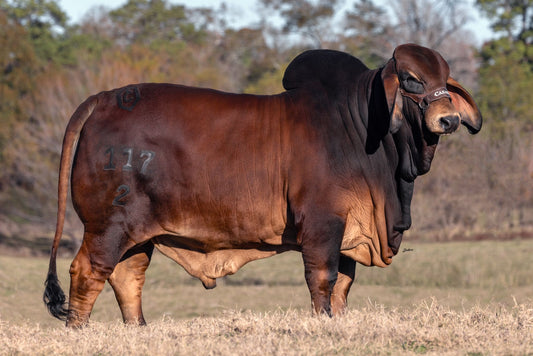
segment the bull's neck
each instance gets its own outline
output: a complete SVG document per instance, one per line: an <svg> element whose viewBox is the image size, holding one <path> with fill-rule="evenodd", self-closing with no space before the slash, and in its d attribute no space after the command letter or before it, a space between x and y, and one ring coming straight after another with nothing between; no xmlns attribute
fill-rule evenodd
<svg viewBox="0 0 533 356"><path fill-rule="evenodd" d="M368 128L369 113L369 109L372 105L381 104L376 102L376 98L384 95L384 93L379 93L375 91L383 90L381 82L377 83L374 80L380 80L381 69L377 69L373 70L369 70L361 74L361 77L358 82L357 92L353 95L355 100L349 101L353 106L350 110L356 110L365 127ZM372 104L371 101L375 101ZM384 102L385 106L386 102Z"/></svg>
<svg viewBox="0 0 533 356"><path fill-rule="evenodd" d="M347 102L349 111L340 110L344 126L352 140L366 143L371 130L373 130L375 122L375 108L379 109L384 105L388 113L386 100L384 100L384 91L380 76L380 69L368 70L361 73L358 77L353 80L353 85L347 93L347 97L338 102ZM372 121L369 125L369 117L372 116ZM372 112L368 111L370 107Z"/></svg>

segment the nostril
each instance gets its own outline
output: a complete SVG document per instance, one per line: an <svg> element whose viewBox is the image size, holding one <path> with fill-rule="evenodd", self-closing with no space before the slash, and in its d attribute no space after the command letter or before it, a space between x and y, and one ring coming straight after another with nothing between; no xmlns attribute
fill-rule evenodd
<svg viewBox="0 0 533 356"><path fill-rule="evenodd" d="M441 117L440 120L440 124L444 131L447 131L451 125L449 117Z"/></svg>
<svg viewBox="0 0 533 356"><path fill-rule="evenodd" d="M459 119L457 116L453 116L449 115L451 116L444 116L439 119L440 125L444 132L451 132L455 130L456 130L459 125Z"/></svg>

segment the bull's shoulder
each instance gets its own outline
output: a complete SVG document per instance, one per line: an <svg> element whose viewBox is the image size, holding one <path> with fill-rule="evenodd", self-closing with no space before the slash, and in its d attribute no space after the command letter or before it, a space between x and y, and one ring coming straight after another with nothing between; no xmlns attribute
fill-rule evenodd
<svg viewBox="0 0 533 356"><path fill-rule="evenodd" d="M283 82L284 88L288 90L299 88L314 84L319 84L327 88L333 89L347 85L359 76L368 69L360 60L346 53L333 50L309 50L297 56L289 65L284 75Z"/></svg>

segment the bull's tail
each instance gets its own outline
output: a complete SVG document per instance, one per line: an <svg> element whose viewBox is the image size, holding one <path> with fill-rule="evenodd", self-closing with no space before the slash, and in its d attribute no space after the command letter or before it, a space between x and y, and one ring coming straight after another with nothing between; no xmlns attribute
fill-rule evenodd
<svg viewBox="0 0 533 356"><path fill-rule="evenodd" d="M65 218L70 175L73 157L81 131L85 123L92 113L98 101L96 96L92 96L79 106L71 118L67 126L62 146L62 151L60 163L58 191L58 208L56 226L56 230L51 251L48 273L45 283L45 290L43 296L43 300L49 311L53 316L61 320L66 320L68 310L65 302L66 300L65 295L60 285L57 275L56 261L59 244L63 231Z"/></svg>

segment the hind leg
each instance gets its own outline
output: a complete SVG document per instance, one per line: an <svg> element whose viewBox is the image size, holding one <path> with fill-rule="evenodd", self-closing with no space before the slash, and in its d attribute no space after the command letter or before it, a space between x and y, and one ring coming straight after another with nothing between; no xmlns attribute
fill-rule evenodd
<svg viewBox="0 0 533 356"><path fill-rule="evenodd" d="M71 282L70 289L68 313L66 325L70 327L80 327L87 324L95 301L102 290L106 281L112 273L121 256L128 248L127 241L119 239L114 239L110 236L93 234L85 232L82 244L78 253L72 263L70 268Z"/></svg>
<svg viewBox="0 0 533 356"><path fill-rule="evenodd" d="M115 268L109 279L109 281L113 289L123 317L124 323L128 324L147 325L143 316L141 299L142 293L142 289L145 279L145 272L149 265L154 247L153 243L149 242L145 244L136 246L127 251Z"/></svg>

